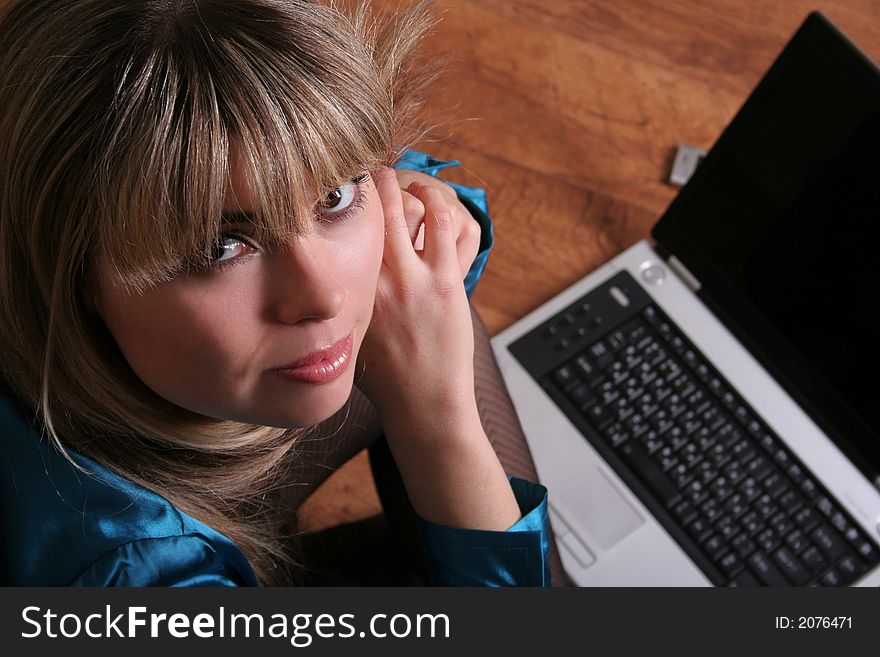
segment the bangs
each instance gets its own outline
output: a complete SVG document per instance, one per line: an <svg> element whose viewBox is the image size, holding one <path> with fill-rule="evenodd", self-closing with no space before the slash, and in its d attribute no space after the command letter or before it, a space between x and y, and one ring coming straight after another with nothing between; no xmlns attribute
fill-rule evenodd
<svg viewBox="0 0 880 657"><path fill-rule="evenodd" d="M316 202L355 176L391 162L394 156L393 96L390 81L373 58L372 36L363 17L348 18L330 7L300 2L277 2L254 7L247 3L189 3L170 17L167 12L152 17L135 34L113 89L114 101L105 119L106 142L100 148L91 212L97 217L99 248L122 284L138 289L169 280L191 266L206 266L222 228L222 217L233 171L245 176L254 193L254 207L247 207L256 237L267 247L303 233L314 219Z"/></svg>

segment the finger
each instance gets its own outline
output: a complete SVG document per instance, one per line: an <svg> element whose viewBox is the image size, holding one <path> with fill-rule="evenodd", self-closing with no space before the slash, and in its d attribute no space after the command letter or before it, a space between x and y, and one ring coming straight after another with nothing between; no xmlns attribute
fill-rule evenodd
<svg viewBox="0 0 880 657"><path fill-rule="evenodd" d="M433 187L441 191L446 199L450 202L455 200L457 196L453 188L447 183L441 179L421 172L402 169L397 171L398 181L401 187L405 189L413 182L429 187Z"/></svg>
<svg viewBox="0 0 880 657"><path fill-rule="evenodd" d="M473 218L470 213L465 210L463 215L464 225L461 230L457 231L458 237L456 247L462 280L465 278L479 251L480 235L479 225Z"/></svg>
<svg viewBox="0 0 880 657"><path fill-rule="evenodd" d="M410 188L416 197L420 199L425 207L425 217L424 258L434 271L458 273L459 270L454 220L453 214L442 193L435 189L419 185Z"/></svg>
<svg viewBox="0 0 880 657"><path fill-rule="evenodd" d="M417 238L423 222L425 210L423 203L404 188L402 195L403 206L409 233L412 242L415 247Z"/></svg>
<svg viewBox="0 0 880 657"><path fill-rule="evenodd" d="M397 177L392 169L386 167L379 170L375 176L375 182L383 210L385 225L385 248L382 260L403 264L415 255L406 220L402 197L402 193L397 181Z"/></svg>

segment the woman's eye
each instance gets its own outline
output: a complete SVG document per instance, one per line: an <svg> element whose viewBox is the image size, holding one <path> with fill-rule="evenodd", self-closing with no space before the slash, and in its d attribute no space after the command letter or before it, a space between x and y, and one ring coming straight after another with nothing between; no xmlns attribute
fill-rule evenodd
<svg viewBox="0 0 880 657"><path fill-rule="evenodd" d="M358 189L357 182L351 181L330 191L323 200L320 201L317 206L317 212L322 215L331 215L345 211L355 201Z"/></svg>
<svg viewBox="0 0 880 657"><path fill-rule="evenodd" d="M243 255L253 252L254 248L240 238L232 236L223 237L213 246L211 254L211 260L213 264L227 262Z"/></svg>

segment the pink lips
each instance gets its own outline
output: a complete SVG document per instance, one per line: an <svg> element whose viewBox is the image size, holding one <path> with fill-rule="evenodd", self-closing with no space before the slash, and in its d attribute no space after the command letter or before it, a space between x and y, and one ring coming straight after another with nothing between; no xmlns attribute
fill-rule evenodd
<svg viewBox="0 0 880 657"><path fill-rule="evenodd" d="M353 346L353 334L350 334L326 349L317 351L288 365L270 370L286 379L293 381L314 384L323 384L334 380L345 372L351 359Z"/></svg>

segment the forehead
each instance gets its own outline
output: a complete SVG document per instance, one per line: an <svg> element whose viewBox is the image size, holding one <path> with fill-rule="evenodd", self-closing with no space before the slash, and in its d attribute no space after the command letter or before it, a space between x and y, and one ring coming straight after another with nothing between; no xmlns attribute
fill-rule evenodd
<svg viewBox="0 0 880 657"><path fill-rule="evenodd" d="M224 190L222 209L224 215L239 212L253 214L259 212L261 205L259 192L255 183L254 167L240 144L233 141L229 147L227 163L228 167ZM303 180L298 191L307 198L313 197L311 201L317 201L320 194L315 188L316 183L314 175L307 171L302 171L301 176ZM307 212L308 206L301 209ZM301 195L293 193L294 198Z"/></svg>
<svg viewBox="0 0 880 657"><path fill-rule="evenodd" d="M256 193L254 187L254 179L252 171L245 158L241 148L237 145L231 145L228 158L228 174L223 202L223 212L253 211L257 204Z"/></svg>

